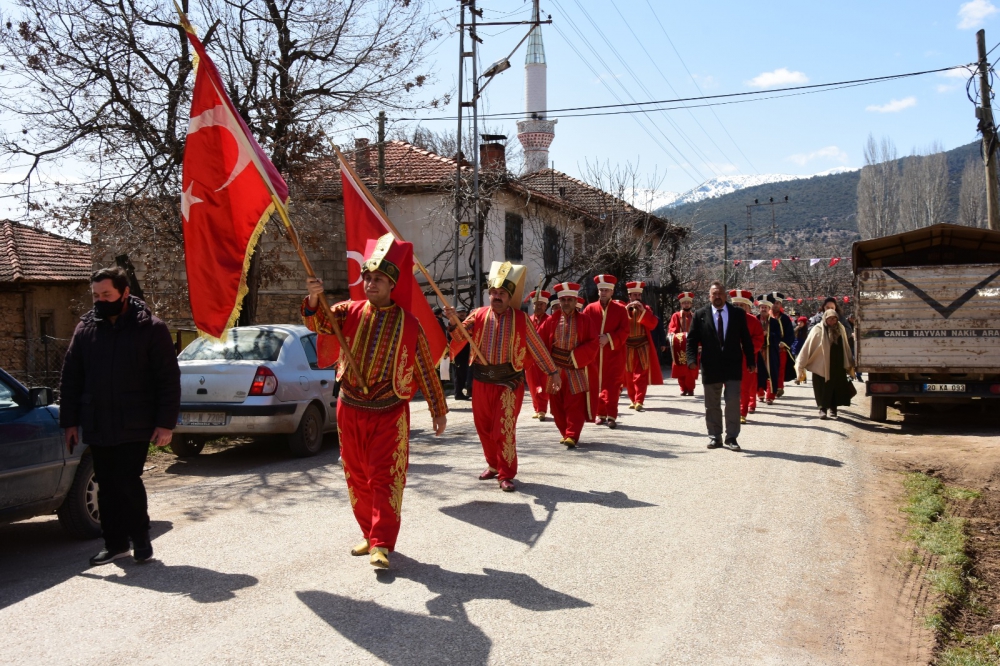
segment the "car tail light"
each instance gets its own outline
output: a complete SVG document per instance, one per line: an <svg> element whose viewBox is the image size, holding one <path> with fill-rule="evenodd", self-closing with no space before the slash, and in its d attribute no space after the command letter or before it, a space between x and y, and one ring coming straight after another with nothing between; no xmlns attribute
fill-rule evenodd
<svg viewBox="0 0 1000 666"><path fill-rule="evenodd" d="M994 384L990 386L990 392L994 394L1000 394L1000 384Z"/></svg>
<svg viewBox="0 0 1000 666"><path fill-rule="evenodd" d="M869 393L896 393L900 390L898 384L892 383L873 383L869 384Z"/></svg>
<svg viewBox="0 0 1000 666"><path fill-rule="evenodd" d="M273 372L265 366L261 366L257 370L249 392L249 396L266 396L275 394L278 386L278 381Z"/></svg>

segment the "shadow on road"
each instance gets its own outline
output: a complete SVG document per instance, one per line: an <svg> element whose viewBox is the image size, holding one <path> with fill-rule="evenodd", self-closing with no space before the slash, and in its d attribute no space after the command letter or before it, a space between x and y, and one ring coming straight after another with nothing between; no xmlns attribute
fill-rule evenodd
<svg viewBox="0 0 1000 666"><path fill-rule="evenodd" d="M90 568L89 559L101 549L101 539L82 541L71 538L62 529L56 519L16 523L0 527L0 610L58 585L78 575ZM151 521L150 535L154 540L172 529L172 523L168 521Z"/></svg>
<svg viewBox="0 0 1000 666"><path fill-rule="evenodd" d="M533 546L551 521L560 503L585 503L617 509L652 507L654 504L631 499L621 491L602 492L596 491L580 491L535 483L522 483L517 486L519 494L535 497L534 504L546 508L546 517L541 520L536 519L528 505L519 503L475 501L460 505L439 508L441 512L448 516L509 539Z"/></svg>
<svg viewBox="0 0 1000 666"><path fill-rule="evenodd" d="M777 459L803 463L811 463L831 467L842 467L844 463L838 460L820 456L804 455L774 451L759 451L744 449L743 452L747 457L756 457Z"/></svg>
<svg viewBox="0 0 1000 666"><path fill-rule="evenodd" d="M285 468L300 470L309 470L336 462L340 456L336 433L329 433L324 437L323 448L317 456L303 458L294 458L290 452L286 442L276 437L264 437L233 443L209 443L201 455L184 458L174 458L166 465L165 474L208 477L228 476L251 472L267 466L271 472L281 471Z"/></svg>
<svg viewBox="0 0 1000 666"><path fill-rule="evenodd" d="M359 601L335 594L319 591L297 592L298 598L340 634L387 663L402 666L430 664L487 664L493 641L469 619L464 604L476 600L506 600L523 609L539 612L591 607L591 603L546 587L525 574L483 568L483 575L449 571L438 565L424 564L396 552L393 557L393 569L377 573L380 583L391 584L397 579L409 580L424 586L436 596L426 603L429 616L393 610L370 601Z"/></svg>
<svg viewBox="0 0 1000 666"><path fill-rule="evenodd" d="M127 563L118 567L117 572L105 575L88 572L79 573L82 577L151 590L167 594L186 596L199 603L216 603L236 598L235 591L253 586L258 583L258 579L252 576L243 574L227 574L199 567L184 565L169 566L158 560L152 560L143 564L138 564L129 560L120 560Z"/></svg>

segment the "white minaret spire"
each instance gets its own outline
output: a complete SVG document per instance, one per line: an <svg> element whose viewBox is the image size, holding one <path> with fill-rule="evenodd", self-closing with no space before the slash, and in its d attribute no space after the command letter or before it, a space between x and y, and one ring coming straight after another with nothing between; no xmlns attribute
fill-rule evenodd
<svg viewBox="0 0 1000 666"><path fill-rule="evenodd" d="M540 24L533 26L528 41L525 65L525 103L526 119L517 123L518 137L523 147L525 157L526 173L532 173L545 168L549 162L549 147L554 138L554 126L557 120L547 120L546 64ZM532 21L540 21L539 0L533 0Z"/></svg>

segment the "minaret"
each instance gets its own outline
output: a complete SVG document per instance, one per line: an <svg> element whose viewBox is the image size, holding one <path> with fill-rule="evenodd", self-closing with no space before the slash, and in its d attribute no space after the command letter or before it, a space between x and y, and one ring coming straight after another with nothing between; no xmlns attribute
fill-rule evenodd
<svg viewBox="0 0 1000 666"><path fill-rule="evenodd" d="M526 119L517 123L518 137L524 149L526 174L536 172L548 166L549 162L549 147L554 138L554 126L557 120L547 120L546 64L540 24L532 28L528 41L525 68L525 93ZM533 0L533 8L532 21L540 21L539 0Z"/></svg>

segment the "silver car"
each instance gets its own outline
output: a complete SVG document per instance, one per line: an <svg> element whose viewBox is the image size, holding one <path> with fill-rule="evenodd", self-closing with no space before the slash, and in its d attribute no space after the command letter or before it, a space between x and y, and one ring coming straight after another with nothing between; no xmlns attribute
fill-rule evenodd
<svg viewBox="0 0 1000 666"><path fill-rule="evenodd" d="M181 373L181 408L171 447L177 456L193 456L201 452L206 441L225 436L287 435L287 442L293 454L300 457L316 455L320 450L324 432L336 430L336 380L334 368L319 370L316 351L316 335L303 326L289 325L262 325L231 328L224 344L202 337L189 344L178 357Z"/></svg>

